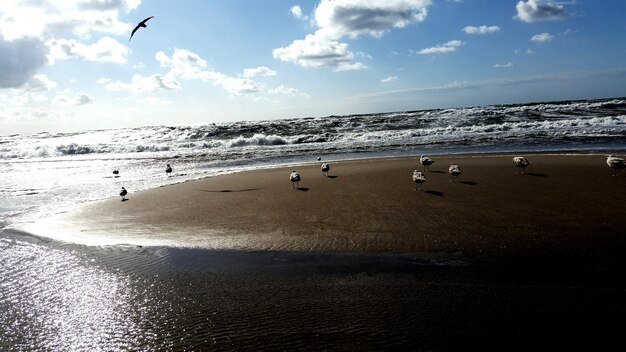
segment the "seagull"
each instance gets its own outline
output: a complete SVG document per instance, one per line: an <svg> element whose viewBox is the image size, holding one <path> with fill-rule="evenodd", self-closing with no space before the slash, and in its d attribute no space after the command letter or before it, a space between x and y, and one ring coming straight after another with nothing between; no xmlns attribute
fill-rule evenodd
<svg viewBox="0 0 626 352"><path fill-rule="evenodd" d="M449 168L449 174L452 176L454 181L458 181L458 177L461 173L461 167L454 163L452 163Z"/></svg>
<svg viewBox="0 0 626 352"><path fill-rule="evenodd" d="M421 165L423 165L424 169L424 171L429 171L429 166L434 163L434 160L433 160L427 156L423 155L421 155L420 160Z"/></svg>
<svg viewBox="0 0 626 352"><path fill-rule="evenodd" d="M122 201L126 200L125 196L129 193L127 191L123 186L122 189L120 193L121 198L122 196Z"/></svg>
<svg viewBox="0 0 626 352"><path fill-rule="evenodd" d="M413 180L416 184L416 191L421 191L421 184L425 182L426 180L425 175L421 172L417 170L414 170L413 173L412 178ZM418 186L419 184L419 188L418 190Z"/></svg>
<svg viewBox="0 0 626 352"><path fill-rule="evenodd" d="M116 176L114 177L118 177L119 173L119 170L117 169L116 168L113 172L113 174Z"/></svg>
<svg viewBox="0 0 626 352"><path fill-rule="evenodd" d="M321 157L319 157L318 156L317 161L321 161Z"/></svg>
<svg viewBox="0 0 626 352"><path fill-rule="evenodd" d="M129 43L130 41L137 30L142 27L145 28L146 28L146 22L155 16L151 16L138 23L137 25L133 30L129 39Z"/></svg>
<svg viewBox="0 0 626 352"><path fill-rule="evenodd" d="M609 155L606 161L608 166L612 168L614 172L613 176L619 176L621 172L620 170L624 168L625 166L625 162L623 158L616 157L612 155Z"/></svg>
<svg viewBox="0 0 626 352"><path fill-rule="evenodd" d="M327 163L322 163L321 165L321 169L324 177L329 175L330 165Z"/></svg>
<svg viewBox="0 0 626 352"><path fill-rule="evenodd" d="M521 156L517 156L513 158L513 162L516 167L521 168L522 168L522 173L525 173L525 168L530 164L526 157Z"/></svg>
<svg viewBox="0 0 626 352"><path fill-rule="evenodd" d="M172 170L171 166L169 165L171 164L167 164L166 169L167 170L165 170L168 176L171 174Z"/></svg>
<svg viewBox="0 0 626 352"><path fill-rule="evenodd" d="M290 181L292 182L292 186L293 188L297 188L298 187L298 183L301 179L299 173L295 170L291 172L290 177Z"/></svg>

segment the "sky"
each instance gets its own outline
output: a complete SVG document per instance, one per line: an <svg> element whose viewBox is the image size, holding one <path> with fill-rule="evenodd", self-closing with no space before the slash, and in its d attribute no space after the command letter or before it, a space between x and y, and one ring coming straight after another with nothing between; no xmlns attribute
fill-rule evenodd
<svg viewBox="0 0 626 352"><path fill-rule="evenodd" d="M197 125L224 122L372 113L510 103L621 97L626 96L626 0L582 0L551 2L540 0L299 0L212 0L1 0L0 5L0 135L164 125ZM151 19L129 39L134 26L151 15Z"/></svg>

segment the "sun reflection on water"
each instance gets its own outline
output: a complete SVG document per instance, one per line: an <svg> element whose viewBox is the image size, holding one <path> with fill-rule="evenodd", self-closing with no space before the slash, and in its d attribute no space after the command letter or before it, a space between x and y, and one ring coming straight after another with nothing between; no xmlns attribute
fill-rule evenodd
<svg viewBox="0 0 626 352"><path fill-rule="evenodd" d="M0 276L4 278L0 283L0 336L4 336L0 344L0 349L21 350L37 349L52 350L111 350L126 349L147 344L150 334L141 334L142 312L146 311L147 299L136 300L131 277L127 274L99 266L98 261L85 253L56 249L42 244L1 238L0 243Z"/></svg>

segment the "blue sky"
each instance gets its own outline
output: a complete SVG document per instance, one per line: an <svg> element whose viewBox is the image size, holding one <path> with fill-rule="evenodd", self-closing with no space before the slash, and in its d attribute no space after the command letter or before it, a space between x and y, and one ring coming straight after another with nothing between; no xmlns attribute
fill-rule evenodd
<svg viewBox="0 0 626 352"><path fill-rule="evenodd" d="M537 0L323 0L309 1L245 0L218 1L198 0L173 1L109 0L3 0L0 4L0 134L127 127L150 125L192 125L219 122L398 111L491 104L626 96L626 2L622 0L584 0L553 2ZM155 16L128 41L132 28L147 16Z"/></svg>

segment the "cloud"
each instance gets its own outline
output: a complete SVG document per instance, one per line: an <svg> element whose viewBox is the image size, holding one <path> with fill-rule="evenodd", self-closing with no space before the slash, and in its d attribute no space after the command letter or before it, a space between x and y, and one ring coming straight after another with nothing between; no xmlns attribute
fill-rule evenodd
<svg viewBox="0 0 626 352"><path fill-rule="evenodd" d="M310 95L303 93L301 93L298 89L289 87L287 87L284 85L280 85L279 87L272 89L268 90L269 95L270 94L279 94L293 96L300 96L307 97Z"/></svg>
<svg viewBox="0 0 626 352"><path fill-rule="evenodd" d="M548 33L542 33L540 34L534 35L530 40L533 42L539 43L543 43L551 41L554 37Z"/></svg>
<svg viewBox="0 0 626 352"><path fill-rule="evenodd" d="M28 92L45 92L49 91L53 89L57 86L56 82L52 81L44 74L39 74L33 76L25 85L21 87L22 90Z"/></svg>
<svg viewBox="0 0 626 352"><path fill-rule="evenodd" d="M386 83L395 81L399 78L396 76L390 76L381 80L382 83Z"/></svg>
<svg viewBox="0 0 626 352"><path fill-rule="evenodd" d="M15 39L10 41L5 40L0 37L0 89L5 88L19 88L30 80L47 62L48 49L41 40L34 38Z"/></svg>
<svg viewBox="0 0 626 352"><path fill-rule="evenodd" d="M318 36L309 33L303 40L296 40L290 46L273 50L273 57L283 61L292 62L304 67L319 67L324 66L333 67L337 69L341 67L350 66L355 55L348 50L348 44Z"/></svg>
<svg viewBox="0 0 626 352"><path fill-rule="evenodd" d="M85 45L74 39L59 39L51 40L47 43L51 49L49 57L51 63L55 60L77 58L82 58L88 61L99 62L110 62L123 64L127 62L127 57L130 52L129 48L121 44L116 40L107 36L98 40L97 42L90 45Z"/></svg>
<svg viewBox="0 0 626 352"><path fill-rule="evenodd" d="M353 62L354 54L348 50L348 44L340 42L341 38L348 37L353 39L365 35L379 38L385 33L395 28L402 28L414 23L418 23L424 21L427 15L427 9L432 0L375 0L321 0L315 10L314 24L318 27L316 32L308 35L303 39L295 40L289 46L273 49L273 58L283 61L291 62L304 67L330 67L337 71L355 70L366 68L364 64L357 62Z"/></svg>
<svg viewBox="0 0 626 352"><path fill-rule="evenodd" d="M252 78L258 76L274 76L276 75L276 71L272 70L267 67L263 66L259 66L255 68L247 68L243 70L243 77L248 78Z"/></svg>
<svg viewBox="0 0 626 352"><path fill-rule="evenodd" d="M141 93L150 93L160 91L173 91L181 89L181 85L175 78L170 75L155 74L148 76L142 76L138 74L134 74L130 82L124 82L118 81L105 83L105 88L110 91L125 91L136 94ZM105 82L105 80L100 79L99 82Z"/></svg>
<svg viewBox="0 0 626 352"><path fill-rule="evenodd" d="M92 33L104 33L120 35L130 31L132 25L119 21L119 12L127 12L140 6L141 0L76 0L72 1L38 0L36 1L0 1L0 31L6 39L15 39L27 37L37 37L43 39L59 38L63 33L72 33L78 36L85 37Z"/></svg>
<svg viewBox="0 0 626 352"><path fill-rule="evenodd" d="M301 6L296 5L291 7L290 12L294 17L298 19L302 19L303 17L302 11L300 7Z"/></svg>
<svg viewBox="0 0 626 352"><path fill-rule="evenodd" d="M443 44L439 44L435 47L427 48L418 51L418 54L426 55L433 54L443 54L453 52L459 47L465 43L459 40L453 40Z"/></svg>
<svg viewBox="0 0 626 352"><path fill-rule="evenodd" d="M71 96L66 92L56 96L53 100L53 104L57 105L66 106L79 106L91 104L95 102L94 98L86 94L82 93L75 96Z"/></svg>
<svg viewBox="0 0 626 352"><path fill-rule="evenodd" d="M337 39L346 36L353 38L366 34L376 37L381 37L383 33L393 28L402 28L412 23L423 22L427 15L427 7L431 4L431 0L389 0L385 1L357 0L322 0L315 10L315 20L320 30L321 34L327 37Z"/></svg>
<svg viewBox="0 0 626 352"><path fill-rule="evenodd" d="M167 98L149 96L140 100L140 102L150 105L159 106L172 105L173 101Z"/></svg>
<svg viewBox="0 0 626 352"><path fill-rule="evenodd" d="M156 53L155 58L163 68L168 69L166 73L162 74L159 73L148 76L144 76L137 74L133 76L131 82L123 82L119 81L113 82L106 78L100 78L98 82L105 85L106 89L112 91L127 91L135 94L146 93L152 93L160 91L173 91L183 89L180 80L189 81L195 80L212 82L216 86L223 88L231 94L235 96L260 92L262 88L254 81L247 78L231 77L219 72L206 69L207 65L206 61L197 54L185 49L175 49L171 57L161 51ZM258 67L252 71L268 74L274 71Z"/></svg>
<svg viewBox="0 0 626 352"><path fill-rule="evenodd" d="M498 32L502 29L501 28L497 26L490 26L482 25L478 27L472 26L466 26L462 31L468 34L489 34Z"/></svg>
<svg viewBox="0 0 626 352"><path fill-rule="evenodd" d="M497 68L507 68L512 67L514 66L512 62L509 62L505 64L496 64L492 67Z"/></svg>
<svg viewBox="0 0 626 352"><path fill-rule="evenodd" d="M567 15L564 6L552 3L543 3L539 0L528 0L527 2L519 1L516 6L517 14L514 18L528 23L537 21L548 20L555 20L565 18Z"/></svg>

